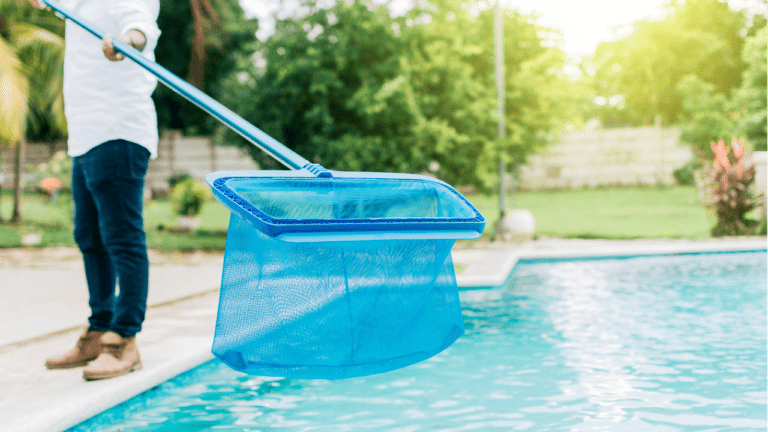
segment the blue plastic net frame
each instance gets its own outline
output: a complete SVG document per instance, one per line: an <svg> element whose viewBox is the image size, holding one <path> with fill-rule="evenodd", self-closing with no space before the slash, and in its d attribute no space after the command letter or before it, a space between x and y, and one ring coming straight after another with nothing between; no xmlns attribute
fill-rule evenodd
<svg viewBox="0 0 768 432"><path fill-rule="evenodd" d="M206 177L217 199L232 211L228 233L214 341L212 353L233 369L255 375L321 379L340 379L391 371L426 359L444 350L463 334L464 327L451 253L455 239L479 237L485 222L481 214L453 188L427 176L333 172L333 178L320 178L303 171L219 172Z"/></svg>
<svg viewBox="0 0 768 432"><path fill-rule="evenodd" d="M291 242L400 239L450 238L455 239L472 239L480 237L485 226L485 218L469 201L448 184L433 178L419 175L380 173L364 173L331 171L333 178L320 178L305 170L293 171L228 171L211 173L206 178L217 200L234 213L238 214L268 236ZM310 190L326 184L345 185L359 185L368 182L368 200L377 197L384 200L403 199L402 189L391 196L382 196L388 191L406 187L412 199L414 195L419 199L427 197L442 203L433 213L406 202L400 216L374 217L315 218L310 215L301 215L297 217L277 217L264 210L259 203L240 193L230 185L234 181L246 181L259 186L269 182L280 184L287 181L294 181L293 190ZM298 210L308 203L307 197L296 197L297 202L293 203ZM288 187L280 192L288 192ZM441 195L436 198L431 195Z"/></svg>

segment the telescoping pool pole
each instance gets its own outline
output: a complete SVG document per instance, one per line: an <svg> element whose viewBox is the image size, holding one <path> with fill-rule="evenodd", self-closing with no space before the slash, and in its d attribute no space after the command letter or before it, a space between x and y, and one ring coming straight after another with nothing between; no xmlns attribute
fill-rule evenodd
<svg viewBox="0 0 768 432"><path fill-rule="evenodd" d="M248 122L212 98L156 63L146 58L137 50L113 37L112 44L116 50L132 60L154 75L165 85L187 99L225 124L249 141L291 169L297 170L310 167L311 163L287 147ZM48 6L68 19L77 24L98 38L103 40L106 33L60 5L55 0L41 0Z"/></svg>

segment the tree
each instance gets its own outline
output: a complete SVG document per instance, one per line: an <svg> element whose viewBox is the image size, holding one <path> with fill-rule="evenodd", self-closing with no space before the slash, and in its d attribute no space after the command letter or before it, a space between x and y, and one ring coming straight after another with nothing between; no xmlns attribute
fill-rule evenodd
<svg viewBox="0 0 768 432"><path fill-rule="evenodd" d="M683 109L677 124L681 131L681 141L692 145L701 159L710 160L713 156L710 143L722 140L728 141L737 137L744 137L748 146L755 150L766 150L766 89L768 85L766 75L766 29L764 28L746 41L742 55L748 66L744 71L741 84L730 98L726 93L719 91L716 86L692 74L681 79L676 89L682 96Z"/></svg>
<svg viewBox="0 0 768 432"><path fill-rule="evenodd" d="M226 104L296 152L331 169L358 171L431 172L450 183L489 188L495 186L498 158L503 154L517 162L547 143L561 113L559 99L566 91L560 72L564 59L559 49L546 47L539 28L527 17L511 12L506 13L507 113L509 130L506 141L499 143L496 137L496 100L493 70L492 12L488 9L473 15L454 2L423 4L401 17L392 18L388 9L363 0L337 3L326 9L307 2L307 15L277 21L275 35L260 45L257 55L261 66L241 65L242 70L227 79ZM263 167L276 165L254 149L253 155Z"/></svg>
<svg viewBox="0 0 768 432"><path fill-rule="evenodd" d="M741 57L746 18L744 12L731 10L725 0L673 0L667 5L667 17L659 21L638 21L629 35L614 42L606 42L599 45L594 55L583 64L583 68L594 90L595 95L603 100L614 100L615 104L604 104L594 110L605 126L640 125L654 124L657 118L664 124L672 124L677 121L683 109L682 95L677 91L677 85L684 76L691 74L714 86L715 92L728 94L740 85L742 72L746 66Z"/></svg>
<svg viewBox="0 0 768 432"><path fill-rule="evenodd" d="M759 151L765 151L768 119L766 115L768 98L767 91L768 86L766 65L768 61L766 56L767 48L766 42L768 31L765 26L754 35L747 40L742 53L742 59L747 65L742 76L742 83L735 95L732 102L732 109L737 115L739 135L745 137L748 143L752 145L753 149Z"/></svg>
<svg viewBox="0 0 768 432"><path fill-rule="evenodd" d="M179 77L186 77L188 81L214 98L219 99L221 95L220 80L230 74L241 57L248 57L252 54L258 22L254 19L246 19L244 13L237 0L162 0L157 24L162 32L155 51L157 62ZM159 128L180 129L189 134L210 134L216 124L211 117L183 98L164 86L159 86L153 95L157 111Z"/></svg>
<svg viewBox="0 0 768 432"><path fill-rule="evenodd" d="M699 157L703 159L711 159L711 152L710 143L719 140L729 140L737 135L736 123L733 117L733 113L729 111L729 99L722 93L717 92L715 86L692 74L681 79L676 88L683 97L683 113L677 125L681 132L680 140L691 145Z"/></svg>
<svg viewBox="0 0 768 432"><path fill-rule="evenodd" d="M3 96L0 100L0 144L16 146L16 168L14 186L16 190L21 191L19 168L23 160L24 152L25 123L29 112L27 104L29 96L29 83L25 72L13 46L4 38L0 38L0 86ZM20 195L15 193L12 220L18 220L20 216Z"/></svg>
<svg viewBox="0 0 768 432"><path fill-rule="evenodd" d="M19 222L22 217L21 210L22 174L25 161L26 136L30 131L40 133L45 130L48 135L62 135L66 133L66 124L64 118L62 89L63 43L63 24L49 13L37 10L23 0L11 0L0 5L0 86L3 90L3 96L0 100L0 143L16 147L13 222Z"/></svg>

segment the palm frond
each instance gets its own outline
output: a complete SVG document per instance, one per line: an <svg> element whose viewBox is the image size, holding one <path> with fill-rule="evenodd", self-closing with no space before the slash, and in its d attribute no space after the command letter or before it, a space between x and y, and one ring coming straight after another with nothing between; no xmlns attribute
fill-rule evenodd
<svg viewBox="0 0 768 432"><path fill-rule="evenodd" d="M50 31L29 23L13 23L9 28L10 40L16 47L19 59L26 66L30 87L28 103L31 111L28 120L32 130L39 129L41 125L46 124L59 134L66 134L66 122L63 109L63 81L64 39L58 35Z"/></svg>
<svg viewBox="0 0 768 432"><path fill-rule="evenodd" d="M29 112L28 100L29 96L29 82L24 68L13 47L5 40L0 37L0 143L13 145L21 139L25 131L25 122Z"/></svg>
<svg viewBox="0 0 768 432"><path fill-rule="evenodd" d="M56 50L60 50L63 56L64 42L64 38L50 31L30 23L25 23L15 22L10 27L10 41L20 50L26 49L40 45L43 45L50 49Z"/></svg>

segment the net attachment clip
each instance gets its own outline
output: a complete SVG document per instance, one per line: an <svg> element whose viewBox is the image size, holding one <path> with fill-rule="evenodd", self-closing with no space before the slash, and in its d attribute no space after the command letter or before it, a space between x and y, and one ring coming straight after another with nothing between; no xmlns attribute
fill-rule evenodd
<svg viewBox="0 0 768 432"><path fill-rule="evenodd" d="M331 172L322 166L318 164L309 164L305 166L304 165L303 169L307 170L318 178L334 178Z"/></svg>

